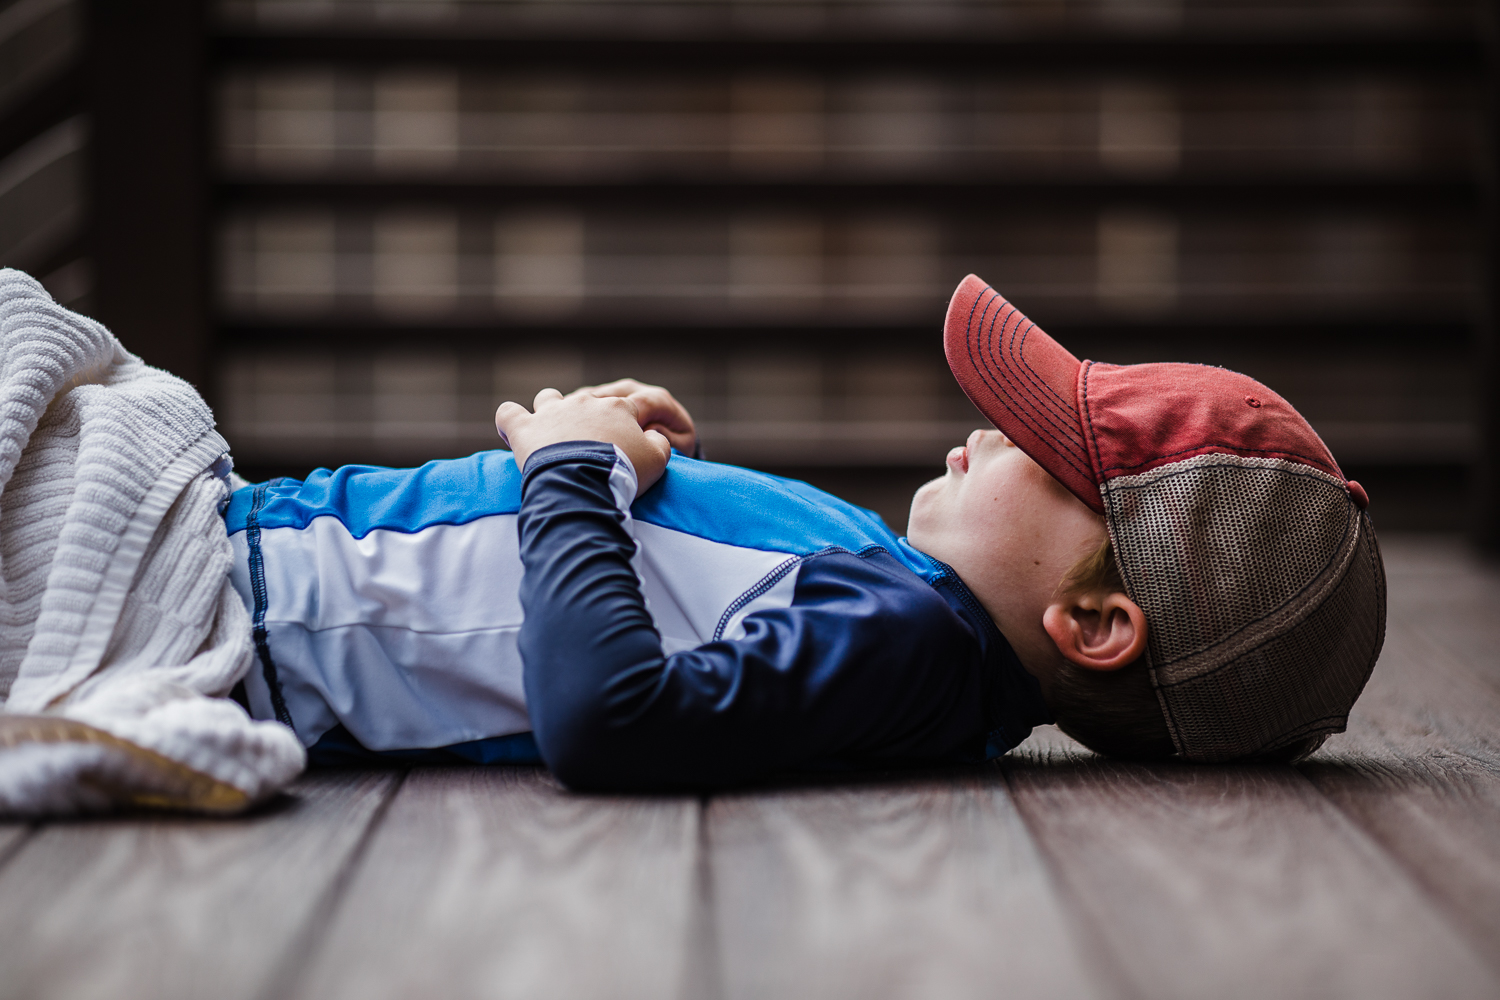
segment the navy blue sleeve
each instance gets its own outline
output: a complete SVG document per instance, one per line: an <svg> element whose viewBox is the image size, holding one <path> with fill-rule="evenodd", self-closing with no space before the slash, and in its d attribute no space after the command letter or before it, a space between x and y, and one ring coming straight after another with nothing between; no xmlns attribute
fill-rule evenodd
<svg viewBox="0 0 1500 1000"><path fill-rule="evenodd" d="M630 561L636 549L612 497L609 478L616 459L611 446L577 442L540 449L526 462L519 527L524 619L519 638L528 708L541 755L564 783L576 788L620 790L724 786L792 767L975 760L984 758L980 667L972 637L945 600L882 553L829 552L803 560L792 606L747 616L745 637L665 656Z"/></svg>

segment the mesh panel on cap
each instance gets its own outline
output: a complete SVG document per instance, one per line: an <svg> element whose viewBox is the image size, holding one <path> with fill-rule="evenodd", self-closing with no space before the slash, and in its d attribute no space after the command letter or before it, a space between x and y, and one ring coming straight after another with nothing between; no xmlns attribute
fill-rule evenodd
<svg viewBox="0 0 1500 1000"><path fill-rule="evenodd" d="M1152 622L1151 651L1155 664L1168 664L1220 642L1286 604L1348 545L1353 510L1341 482L1298 463L1212 454L1166 466L1142 475L1109 480L1104 486L1111 532L1131 594Z"/></svg>
<svg viewBox="0 0 1500 1000"><path fill-rule="evenodd" d="M1194 760L1223 760L1267 752L1306 736L1343 730L1349 709L1372 670L1384 634L1384 578L1372 528L1349 499L1341 481L1297 463L1210 454L1105 485L1110 527L1128 590L1146 614L1149 625L1147 655L1166 717L1180 753Z"/></svg>
<svg viewBox="0 0 1500 1000"><path fill-rule="evenodd" d="M1185 757L1202 761L1220 761L1271 751L1308 736L1344 731L1348 712L1372 672L1384 636L1384 577L1374 533L1366 522L1362 525L1360 545L1342 580L1299 625L1238 656L1215 672L1158 691L1176 730Z"/></svg>

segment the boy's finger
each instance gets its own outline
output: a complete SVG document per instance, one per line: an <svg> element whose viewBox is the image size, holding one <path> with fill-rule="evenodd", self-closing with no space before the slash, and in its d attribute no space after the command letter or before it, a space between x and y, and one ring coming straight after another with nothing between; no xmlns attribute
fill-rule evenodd
<svg viewBox="0 0 1500 1000"><path fill-rule="evenodd" d="M684 407L667 391L658 387L645 386L625 397L635 402L644 427L657 423L673 431L686 431L691 429L691 421Z"/></svg>
<svg viewBox="0 0 1500 1000"><path fill-rule="evenodd" d="M646 426L645 430L658 432L666 436L672 446L685 453L690 452L696 439L695 434L690 431L684 432L662 423L651 423Z"/></svg>
<svg viewBox="0 0 1500 1000"><path fill-rule="evenodd" d="M550 401L564 398L562 393L558 390L554 388L543 388L535 397L533 405L533 410L539 409L541 405L544 401Z"/></svg>
<svg viewBox="0 0 1500 1000"><path fill-rule="evenodd" d="M504 401L497 409L495 416L497 424L504 422L511 422L521 417L529 416L530 412L520 403L513 401Z"/></svg>
<svg viewBox="0 0 1500 1000"><path fill-rule="evenodd" d="M647 430L644 435L651 446L657 450L664 461L670 460L672 448L670 441L658 430Z"/></svg>
<svg viewBox="0 0 1500 1000"><path fill-rule="evenodd" d="M642 383L630 378L626 378L598 385L581 387L580 391L585 391L594 396L603 397L631 395L646 387Z"/></svg>
<svg viewBox="0 0 1500 1000"><path fill-rule="evenodd" d="M518 421L531 415L523 405L513 401L506 401L497 408L495 415L495 425L500 437L508 444L509 440L508 431L514 427Z"/></svg>

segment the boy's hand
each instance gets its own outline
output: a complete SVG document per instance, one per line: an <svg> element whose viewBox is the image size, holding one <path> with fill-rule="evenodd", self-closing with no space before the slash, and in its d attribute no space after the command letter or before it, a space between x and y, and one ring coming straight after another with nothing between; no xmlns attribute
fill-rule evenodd
<svg viewBox="0 0 1500 1000"><path fill-rule="evenodd" d="M655 429L646 430L636 404L629 395L599 396L586 387L564 397L557 389L544 389L535 397L533 413L514 401L504 402L496 412L496 428L513 450L518 466L523 466L533 452L548 445L577 440L599 441L619 446L634 466L638 480L637 496L644 494L663 474L670 456L671 444L666 436Z"/></svg>
<svg viewBox="0 0 1500 1000"><path fill-rule="evenodd" d="M691 456L695 452L697 440L694 422L687 410L664 387L641 383L634 379L627 378L596 386L585 386L578 390L600 397L619 397L628 399L635 404L639 426L644 430L655 430L661 432L679 452Z"/></svg>

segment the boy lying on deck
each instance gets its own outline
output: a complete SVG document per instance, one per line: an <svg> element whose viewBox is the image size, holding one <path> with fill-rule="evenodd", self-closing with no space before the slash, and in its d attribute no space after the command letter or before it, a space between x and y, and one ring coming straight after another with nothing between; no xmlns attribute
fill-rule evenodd
<svg viewBox="0 0 1500 1000"><path fill-rule="evenodd" d="M1251 379L1222 369L1180 364L1121 366L1080 362L973 275L956 290L946 318L946 357L963 390L999 430L976 431L913 500L908 538L896 538L877 516L801 483L686 457L696 446L691 417L663 390L628 382L501 405L495 422L512 449L405 470L351 467L239 489L226 516L237 556L233 579L253 617L259 664L245 680L251 714L292 725L316 762L381 755L420 760L544 760L568 786L598 790L722 786L789 769L977 762L1006 752L1047 721L1102 753L1197 760L1297 759L1340 730L1379 653L1384 631L1384 575L1363 489L1346 479L1319 437L1286 401Z"/></svg>

